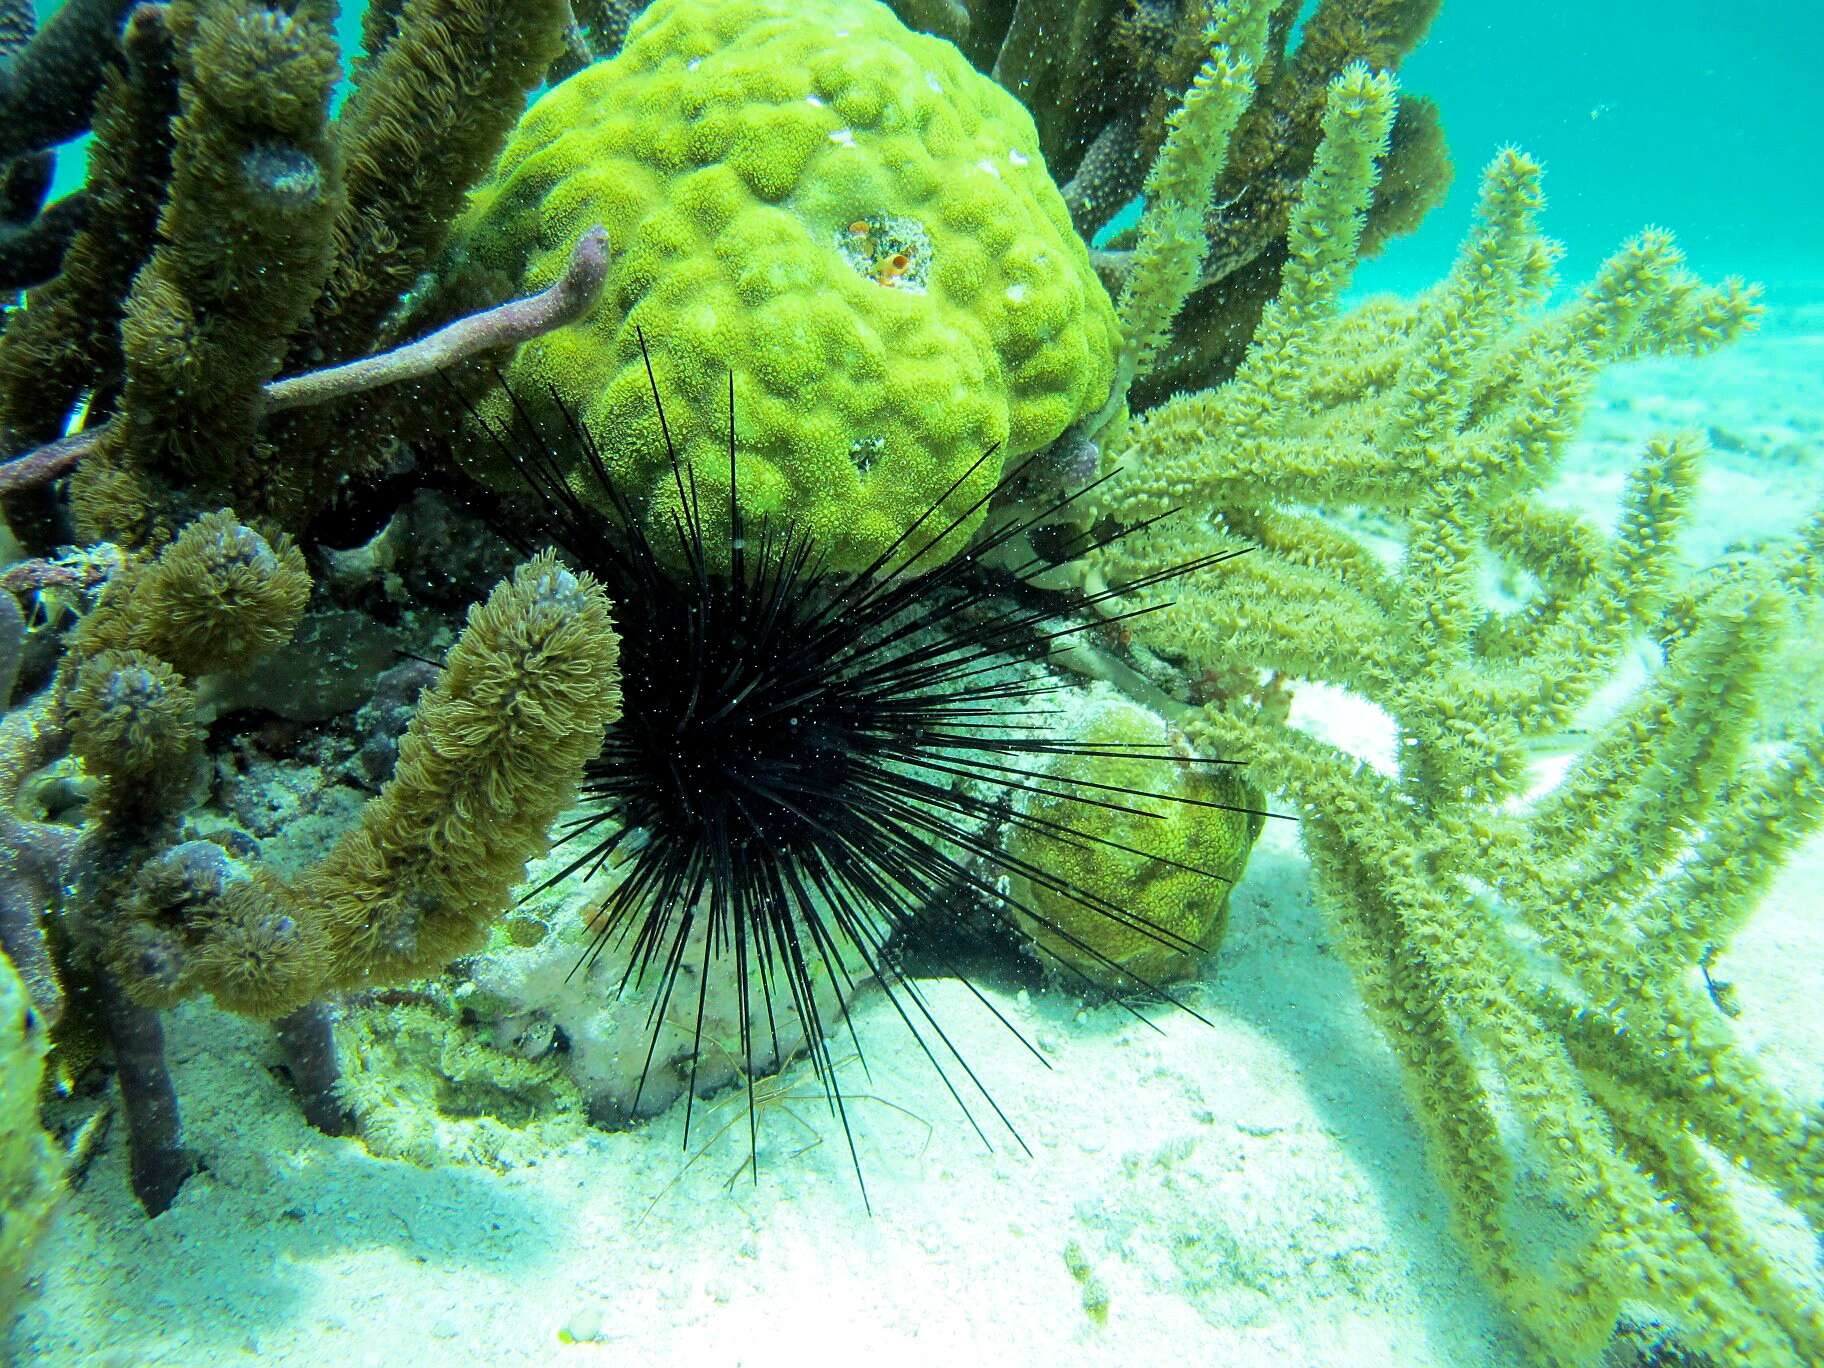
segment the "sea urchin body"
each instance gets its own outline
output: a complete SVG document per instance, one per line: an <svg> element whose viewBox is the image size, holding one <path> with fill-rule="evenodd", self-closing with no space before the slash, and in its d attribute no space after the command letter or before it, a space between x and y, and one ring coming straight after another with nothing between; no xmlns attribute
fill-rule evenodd
<svg viewBox="0 0 1824 1368"><path fill-rule="evenodd" d="M583 425L545 435L517 402L518 424L489 434L541 498L544 534L609 589L621 638L623 713L584 778L585 813L561 831L559 844L577 852L550 883L580 871L610 885L595 905L591 957L610 945L626 965L622 981L651 989L650 1033L640 1088L666 1020L695 1015L689 1089L694 1094L710 984L732 991L750 1102L755 1060L782 1059L782 1017L802 1024L806 1047L847 1135L847 1116L827 1043L832 982L842 1003L860 978L875 978L967 1116L966 1086L1007 1122L929 1012L915 981L900 969L896 937L951 896L971 893L1005 923L1046 929L1037 946L1077 977L1087 962L1128 987L1156 987L1125 969L1015 886L1189 954L1197 948L1176 932L1052 871L1035 854L1015 855L990 830L1018 829L1022 849L1102 847L1177 864L1099 833L1111 812L1142 822L1172 805L1195 804L1232 818L1251 837L1256 817L1244 805L1048 772L1056 756L1220 766L1162 745L1080 744L1053 734L1045 699L1061 687L1036 665L1066 640L1109 619L1090 610L1225 558L1218 554L1095 593L1040 594L1033 585L1050 560L1005 565L1028 531L1086 492L1065 493L1037 514L994 519L964 553L936 564L932 551L981 508L946 512L948 492L859 575L830 571L812 540L788 526L745 524L737 491L725 508L706 508L689 466L674 462L676 524L658 546L609 478ZM706 555L705 523L715 517L732 555L723 567ZM580 453L598 486L582 495L564 475ZM728 473L734 489L736 440L731 380ZM1231 873L1178 866L1188 875L1227 883ZM1097 539L1076 532L1076 554Z"/></svg>

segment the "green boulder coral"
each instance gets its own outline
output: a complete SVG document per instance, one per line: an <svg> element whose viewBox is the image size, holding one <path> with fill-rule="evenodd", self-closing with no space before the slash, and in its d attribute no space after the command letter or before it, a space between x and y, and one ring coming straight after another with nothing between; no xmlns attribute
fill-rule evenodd
<svg viewBox="0 0 1824 1368"><path fill-rule="evenodd" d="M1109 396L1119 338L1115 315L1044 166L1030 116L946 42L910 32L872 0L659 0L636 23L620 56L585 69L545 95L527 114L459 229L460 271L497 289L528 291L554 280L578 235L599 221L616 249L604 296L586 322L523 346L506 374L516 393L537 406L553 386L596 435L617 485L663 534L676 498L637 333L650 342L672 437L710 508L727 495L727 374L734 373L742 505L753 516L786 517L843 568L864 567L940 499L951 552L977 524L1005 460L1042 448Z"/></svg>
<svg viewBox="0 0 1824 1368"><path fill-rule="evenodd" d="M27 1270L28 1258L62 1190L63 1162L38 1123L38 1100L46 1043L21 980L4 954L0 954L0 1318L9 1311Z"/></svg>
<svg viewBox="0 0 1824 1368"><path fill-rule="evenodd" d="M1040 797L1034 798L1009 842L1009 858L1026 866L1012 893L1023 910L1017 918L1050 963L1114 990L1184 979L1196 970L1199 958L1216 950L1226 928L1228 896L1263 825L1259 796L1227 768L1191 763L1172 765L1153 757L1171 752L1181 740L1161 717L1140 705L1110 694L1091 704L1071 733L1085 751L1060 756ZM1086 828L1084 797L1112 804L1093 818L1094 842L1071 835ZM1081 785L1122 788L1161 798L1131 797Z"/></svg>

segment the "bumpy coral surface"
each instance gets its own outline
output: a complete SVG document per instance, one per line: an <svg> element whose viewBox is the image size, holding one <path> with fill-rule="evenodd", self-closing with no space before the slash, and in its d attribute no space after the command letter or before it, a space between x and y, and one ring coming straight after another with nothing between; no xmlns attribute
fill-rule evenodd
<svg viewBox="0 0 1824 1368"><path fill-rule="evenodd" d="M0 1318L8 1312L26 1271L27 1257L45 1225L61 1188L61 1162L37 1122L38 1089L46 1045L23 985L5 956L0 954Z"/></svg>
<svg viewBox="0 0 1824 1368"><path fill-rule="evenodd" d="M864 566L936 502L961 523L943 545L958 550L1006 459L1043 447L1109 395L1118 338L1114 313L1042 161L1030 116L947 43L910 32L873 0L659 0L640 18L620 56L574 75L530 109L460 232L468 271L526 290L550 283L583 230L604 223L617 253L603 298L586 323L524 346L507 375L515 390L537 403L552 383L597 435L619 487L648 510L659 538L677 498L635 329L652 348L673 437L711 508L727 493L727 373L734 368L741 500L751 516L787 517L844 568Z"/></svg>
<svg viewBox="0 0 1824 1368"><path fill-rule="evenodd" d="M1072 983L1082 976L1117 991L1184 978L1218 945L1226 928L1229 889L1240 878L1263 818L1244 809L1260 807L1260 798L1227 768L1187 760L1180 764L1149 757L1172 753L1173 732L1158 714L1112 694L1090 705L1072 732L1082 745L1130 755L1061 756L1047 788L1074 795L1035 799L1028 814L1038 825L1021 827L1010 841L1010 855L1047 876L1016 879L1015 897L1033 914L1018 917L1049 965L1063 964ZM1086 819L1084 796L1102 798L1114 806ZM1132 795L1075 788L1086 782L1132 790ZM1097 842L1073 839L1069 833L1093 827Z"/></svg>

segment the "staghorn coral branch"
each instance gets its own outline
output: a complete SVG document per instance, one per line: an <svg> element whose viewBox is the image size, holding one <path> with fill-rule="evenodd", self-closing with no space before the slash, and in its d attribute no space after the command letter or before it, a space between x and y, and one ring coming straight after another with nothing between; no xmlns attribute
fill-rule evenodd
<svg viewBox="0 0 1824 1368"><path fill-rule="evenodd" d="M544 291L470 315L410 344L339 366L270 382L261 389L269 412L285 411L347 397L397 382L424 377L485 350L518 344L578 320L596 300L606 276L610 256L606 232L598 227L585 232L574 247L563 276ZM104 423L53 441L0 465L0 494L36 487L69 472L113 424Z"/></svg>
<svg viewBox="0 0 1824 1368"><path fill-rule="evenodd" d="M1187 669L1326 683L1382 706L1400 729L1394 772L1384 773L1258 704L1220 695L1182 721L1198 751L1246 758L1254 781L1299 807L1321 909L1367 1005L1397 1054L1465 1249L1544 1363L1593 1363L1628 1302L1652 1304L1690 1349L1741 1367L1824 1362L1824 1322L1811 1287L1795 1288L1728 1199L1727 1167L1750 1172L1815 1229L1824 1219L1824 1121L1765 1077L1695 981L1698 969L1730 939L1780 859L1824 821L1824 729L1812 723L1774 760L1752 760L1757 703L1792 613L1824 591L1824 521L1710 588L1678 588L1674 552L1705 453L1693 435L1655 438L1629 483L1618 525L1607 534L1542 502L1599 368L1643 354L1706 351L1753 326L1760 309L1750 288L1698 282L1667 235L1651 229L1623 246L1574 299L1548 306L1556 248L1538 233L1539 164L1510 149L1488 167L1475 228L1445 282L1417 299L1344 308L1342 298L1376 187L1388 104L1354 67L1333 83L1322 142L1288 225L1279 289L1227 383L1160 402L1108 438L1116 469L1094 498L1135 533L1091 554L1092 572L1111 584L1183 555L1251 543L1254 553L1178 591L1145 625L1144 645ZM1661 669L1587 741L1567 776L1532 796L1528 748L1575 721L1631 641L1651 626L1667 655ZM1561 1258L1545 1267L1526 1250L1520 1159L1577 1212ZM1520 608L1492 605L1481 587L1487 555L1536 578ZM1394 560L1346 533L1344 517L1373 508L1402 543ZM1166 507L1198 509L1188 527L1146 521Z"/></svg>

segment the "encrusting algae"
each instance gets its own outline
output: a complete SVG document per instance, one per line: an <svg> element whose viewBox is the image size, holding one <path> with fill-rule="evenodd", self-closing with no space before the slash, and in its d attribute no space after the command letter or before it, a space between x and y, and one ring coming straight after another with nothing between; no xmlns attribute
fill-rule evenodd
<svg viewBox="0 0 1824 1368"><path fill-rule="evenodd" d="M371 5L355 95L330 118L337 63L325 5L173 0L105 32L85 222L30 204L0 260L24 273L49 238L68 245L0 333L0 485L24 553L5 581L30 607L60 594L76 620L0 626L5 680L40 652L0 733L0 1299L18 1284L62 1167L37 1123L40 1063L79 987L116 1059L136 1194L156 1214L194 1171L163 1057L159 1011L191 995L277 1023L300 1099L324 1130L353 1115L375 1149L423 1162L515 1162L499 1111L582 1106L560 1063L485 1050L445 1000L389 1008L368 995L336 1025L338 996L434 975L486 942L621 712L618 610L590 576L537 549L478 606L420 694L393 771L326 855L285 869L194 823L240 720L212 715L210 681L251 672L338 592L321 568L428 474L473 494L475 419L515 413L492 368L527 380L519 401L634 440L606 451L641 516L703 506L734 548L729 491L823 536L851 569L898 542L936 498L941 561L1001 510L946 496L991 441L995 467L1039 454L1017 496L1046 503L1047 466L1099 460L1100 479L1056 519L1121 530L1049 572L1079 598L1205 559L1167 597L1045 664L1102 710L1089 739L1150 761L1051 759L1058 782L1158 787L1163 753L1246 762L1242 773L1185 767L1170 782L1222 805L1113 819L1125 850L1045 851L1057 883L1027 890L1027 933L1043 954L1150 983L1205 971L1265 801L1294 809L1329 934L1393 1054L1462 1247L1541 1363L1594 1363L1626 1317L1661 1324L1688 1352L1752 1368L1824 1361L1818 1288L1768 1247L1734 1195L1755 1180L1814 1235L1824 1230L1824 1124L1743 1050L1705 972L1824 813L1824 723L1814 691L1756 733L1794 621L1817 621L1824 580L1824 508L1791 540L1694 576L1676 558L1706 450L1689 432L1648 443L1608 532L1546 500L1600 371L1634 357L1713 351L1756 324L1755 291L1696 279L1666 232L1646 230L1559 300L1537 162L1509 148L1485 168L1476 219L1449 276L1417 297L1342 304L1358 258L1433 204L1449 171L1434 109L1399 95L1391 72L1437 11L1433 3L1323 0L1295 40L1297 6L1266 0L985 4L828 2L815 12L867 20L866 61L747 71L712 101L687 68L737 60L745 24L808 51L792 9L757 0L578 6L458 0ZM333 386L284 414L267 409L271 383L329 369L561 277L593 243L584 325L571 310L444 360L354 405ZM1375 705L1398 732L1392 762L1377 768L1302 726L1299 699L1331 689ZM58 813L22 810L31 776L73 755L87 788ZM661 462L657 384L677 387L685 477ZM520 118L524 95L594 42L623 55L580 70ZM1631 697L1595 701L1642 640L1654 663ZM623 179L581 176L572 140L617 148ZM355 602L402 621L421 611L377 578ZM1541 784L1537 751L1587 726L1566 771ZM905 53L939 54L947 90L907 87ZM1046 898L1133 899L1137 927ZM51 554L70 516L83 543L120 546L83 563ZM1140 190L1145 211L1114 243L1086 243ZM898 108L923 111L925 139L887 146ZM950 367L970 403L933 401L931 374ZM741 394L734 437L715 426L724 385ZM638 126L610 93L636 91Z"/></svg>

